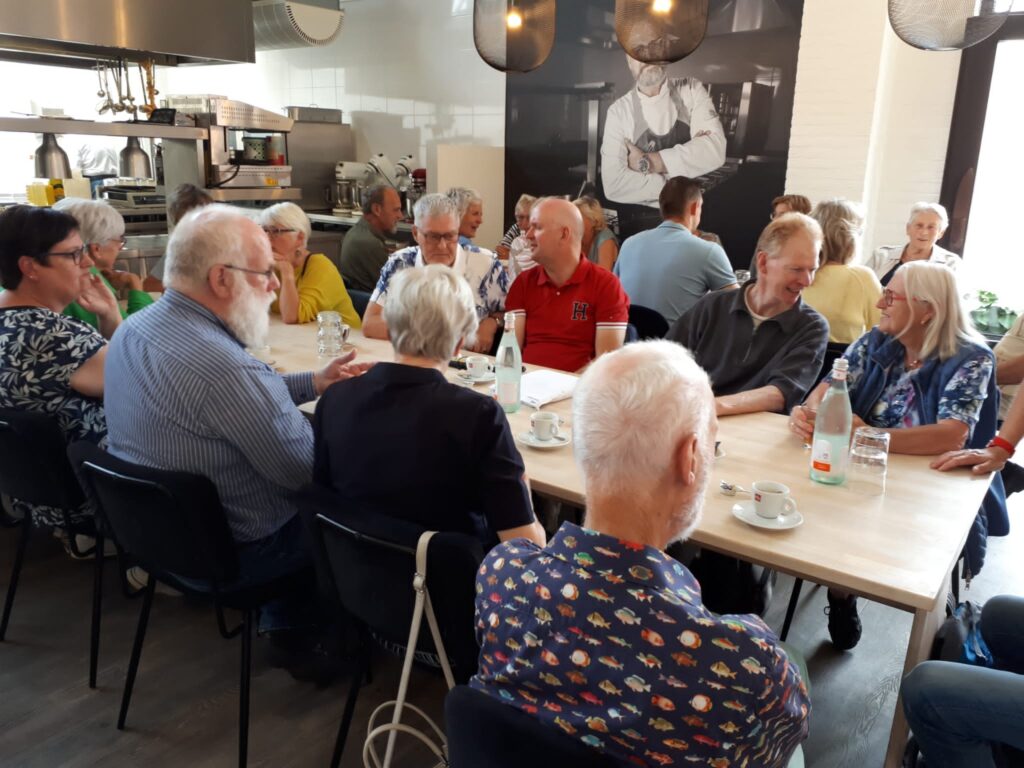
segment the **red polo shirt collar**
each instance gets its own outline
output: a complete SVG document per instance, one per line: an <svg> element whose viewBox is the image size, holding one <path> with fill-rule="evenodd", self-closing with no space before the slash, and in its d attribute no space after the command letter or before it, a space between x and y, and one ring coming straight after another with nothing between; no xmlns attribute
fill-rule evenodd
<svg viewBox="0 0 1024 768"><path fill-rule="evenodd" d="M567 286L582 283L588 273L594 266L582 253L577 267L567 281L561 286L556 287L563 288ZM537 281L538 285L544 285L549 283L554 285L544 268L540 266L540 273Z"/></svg>

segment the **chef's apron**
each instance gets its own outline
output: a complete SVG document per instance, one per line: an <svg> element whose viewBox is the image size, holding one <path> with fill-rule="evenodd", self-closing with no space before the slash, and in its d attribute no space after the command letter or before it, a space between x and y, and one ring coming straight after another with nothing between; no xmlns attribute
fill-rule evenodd
<svg viewBox="0 0 1024 768"><path fill-rule="evenodd" d="M677 112L678 119L664 135L655 134L646 123L636 87L631 91L631 105L634 113L635 123L633 143L645 153L653 153L691 141L690 124L681 118L688 113L682 102L679 88L672 87L671 81L666 81L664 86L670 89L669 94ZM660 210L646 205L614 203L614 208L618 211L620 240L642 231L654 228L662 222Z"/></svg>

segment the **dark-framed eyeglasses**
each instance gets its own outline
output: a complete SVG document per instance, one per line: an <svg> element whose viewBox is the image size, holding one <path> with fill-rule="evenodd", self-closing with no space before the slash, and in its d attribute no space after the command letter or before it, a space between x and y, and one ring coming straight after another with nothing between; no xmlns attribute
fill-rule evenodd
<svg viewBox="0 0 1024 768"><path fill-rule="evenodd" d="M71 251L64 251L58 252L52 251L39 254L38 258L53 256L61 257L71 259L76 266L80 265L83 258L87 252L87 245L83 245L78 248Z"/></svg>
<svg viewBox="0 0 1024 768"><path fill-rule="evenodd" d="M907 301L907 295L898 294L890 289L885 289L882 294L883 298L883 302L886 307L891 307L895 301Z"/></svg>
<svg viewBox="0 0 1024 768"><path fill-rule="evenodd" d="M459 235L457 231L444 233L428 232L419 230L425 240L430 246L437 247L442 241L447 245L451 245L457 242Z"/></svg>
<svg viewBox="0 0 1024 768"><path fill-rule="evenodd" d="M275 271L273 267L269 268L266 270L257 270L229 264L222 264L223 268L263 277L269 282L275 277Z"/></svg>
<svg viewBox="0 0 1024 768"><path fill-rule="evenodd" d="M296 229L292 228L283 228L268 226L264 226L263 230L268 236L273 237L283 234L296 232Z"/></svg>

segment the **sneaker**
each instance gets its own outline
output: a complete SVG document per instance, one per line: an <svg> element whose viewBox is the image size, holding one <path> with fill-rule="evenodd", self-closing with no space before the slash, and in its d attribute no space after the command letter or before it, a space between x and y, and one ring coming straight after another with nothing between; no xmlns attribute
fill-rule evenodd
<svg viewBox="0 0 1024 768"><path fill-rule="evenodd" d="M825 608L825 612L828 617L828 629L832 643L839 650L845 651L854 648L860 640L862 633L862 625L858 615L856 603L857 598L853 595L842 597L835 596L830 589L827 595L829 605Z"/></svg>
<svg viewBox="0 0 1024 768"><path fill-rule="evenodd" d="M149 574L142 568L138 566L132 566L126 570L125 576L128 583L134 590L141 590L147 587L149 580ZM159 581L158 581L154 589L156 593L168 596L177 597L182 597L181 592Z"/></svg>
<svg viewBox="0 0 1024 768"><path fill-rule="evenodd" d="M67 532L60 528L54 528L53 533L54 537L61 541L68 556L75 560L91 560L94 556L95 538L91 536L80 534L75 534L75 542L78 552L83 552L88 554L78 554L71 546ZM113 541L107 537L104 541L104 547L103 558L109 558L117 556L117 548Z"/></svg>

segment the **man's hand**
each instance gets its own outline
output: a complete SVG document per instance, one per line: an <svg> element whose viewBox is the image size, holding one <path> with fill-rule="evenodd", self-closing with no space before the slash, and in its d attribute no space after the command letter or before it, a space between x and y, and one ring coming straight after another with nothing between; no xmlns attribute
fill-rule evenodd
<svg viewBox="0 0 1024 768"><path fill-rule="evenodd" d="M816 411L808 406L802 405L797 405L793 409L790 415L789 425L791 430L806 443L810 442L812 438L814 430L816 415Z"/></svg>
<svg viewBox="0 0 1024 768"><path fill-rule="evenodd" d="M321 370L314 372L314 388L318 396L322 395L327 388L336 382L362 375L373 366L375 362L351 363L357 353L353 350L344 355L333 360Z"/></svg>
<svg viewBox="0 0 1024 768"><path fill-rule="evenodd" d="M629 169L640 173L640 161L644 156L644 152L637 146L627 139L625 142L627 149L627 165Z"/></svg>
<svg viewBox="0 0 1024 768"><path fill-rule="evenodd" d="M492 348L498 325L496 320L491 317L487 317L481 322L478 328L475 343L465 343L466 349L477 353L488 354Z"/></svg>
<svg viewBox="0 0 1024 768"><path fill-rule="evenodd" d="M649 162L649 172L659 174L667 174L668 171L662 158L660 152L653 152L646 155Z"/></svg>
<svg viewBox="0 0 1024 768"><path fill-rule="evenodd" d="M1009 458L1009 453L997 445L983 449L966 449L947 452L933 460L930 464L931 468L941 471L947 471L961 467L972 467L972 473L980 475L1001 470Z"/></svg>

